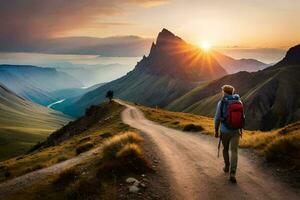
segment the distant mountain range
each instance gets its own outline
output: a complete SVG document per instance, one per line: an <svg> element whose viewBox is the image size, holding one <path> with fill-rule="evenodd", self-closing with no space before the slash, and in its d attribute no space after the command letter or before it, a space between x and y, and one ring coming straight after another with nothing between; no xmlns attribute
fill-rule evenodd
<svg viewBox="0 0 300 200"><path fill-rule="evenodd" d="M225 55L215 51L212 53L214 54L214 58L220 63L222 67L226 69L226 71L230 74L236 73L240 71L245 71L252 72L256 71L261 70L269 66L268 64L264 63L254 59L235 59Z"/></svg>
<svg viewBox="0 0 300 200"><path fill-rule="evenodd" d="M73 77L64 72L60 72L53 68L46 68L27 65L0 65L0 83L4 84L8 88L20 96L39 104L43 105L47 105L52 102L58 99L50 93L58 90L70 88L78 88L83 87L82 83Z"/></svg>
<svg viewBox="0 0 300 200"><path fill-rule="evenodd" d="M153 106L158 106L163 107L167 105L173 100L178 98L198 85L198 83L214 79L226 75L226 72L213 57L197 48L187 43L164 28L158 35L155 45L153 42L149 55L143 57L133 70L121 78L106 84L84 95L79 99L74 99L73 101L65 102L65 106L61 111L73 116L81 116L90 105L97 104L105 99L106 90L114 90L116 96L128 100Z"/></svg>
<svg viewBox="0 0 300 200"><path fill-rule="evenodd" d="M274 128L281 127L289 123L294 122L300 119L300 62L300 45L298 45L289 49L285 57L278 63L261 71L249 73L250 72L239 72L235 74L225 76L221 78L201 85L179 98L166 107L169 109L176 111L181 111L194 113L202 115L210 116L214 115L217 102L221 97L221 86L225 84L231 84L236 88L236 92L240 94L246 106L246 127L249 129L255 129L268 130Z"/></svg>
<svg viewBox="0 0 300 200"><path fill-rule="evenodd" d="M6 159L26 152L29 149L36 143L46 138L49 134L67 123L70 119L61 113L38 105L31 102L17 95L4 86L0 84L0 160Z"/></svg>

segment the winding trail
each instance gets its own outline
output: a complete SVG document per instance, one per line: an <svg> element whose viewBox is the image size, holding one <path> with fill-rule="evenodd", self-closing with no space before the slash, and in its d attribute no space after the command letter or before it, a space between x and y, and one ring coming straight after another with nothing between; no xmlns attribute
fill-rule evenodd
<svg viewBox="0 0 300 200"><path fill-rule="evenodd" d="M161 154L161 158L166 166L166 176L170 178L171 189L176 199L180 200L184 199L189 200L222 199L222 200L231 199L287 199L292 200L300 199L300 192L282 183L267 170L257 165L246 156L240 154L239 159L237 176L238 184L232 184L228 181L228 177L222 171L223 162L222 158L217 159L217 140L207 136L187 133L168 128L146 119L141 111L135 107L127 104L121 101L117 101L127 107L122 114L122 118L123 122L147 134L155 144Z"/></svg>

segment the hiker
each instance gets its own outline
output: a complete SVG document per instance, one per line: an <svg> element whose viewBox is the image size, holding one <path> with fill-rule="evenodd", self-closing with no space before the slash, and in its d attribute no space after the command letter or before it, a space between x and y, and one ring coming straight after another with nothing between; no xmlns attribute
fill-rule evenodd
<svg viewBox="0 0 300 200"><path fill-rule="evenodd" d="M244 116L243 105L238 94L234 94L235 90L233 86L229 85L223 85L222 88L223 95L222 99L218 102L215 117L215 137L219 138L219 129L220 131L220 139L218 149L219 150L221 141L223 146L223 156L225 165L223 171L226 173L230 172L229 180L234 183L236 183L236 175L238 156L238 152L239 138L242 133L242 129L244 125L245 118ZM231 152L231 157L229 160L229 145Z"/></svg>

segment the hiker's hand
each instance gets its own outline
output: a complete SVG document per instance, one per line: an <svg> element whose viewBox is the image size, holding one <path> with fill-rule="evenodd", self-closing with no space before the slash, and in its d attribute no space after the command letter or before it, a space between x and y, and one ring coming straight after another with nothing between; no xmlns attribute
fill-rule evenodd
<svg viewBox="0 0 300 200"><path fill-rule="evenodd" d="M218 138L219 136L218 132L216 130L215 135L215 137Z"/></svg>

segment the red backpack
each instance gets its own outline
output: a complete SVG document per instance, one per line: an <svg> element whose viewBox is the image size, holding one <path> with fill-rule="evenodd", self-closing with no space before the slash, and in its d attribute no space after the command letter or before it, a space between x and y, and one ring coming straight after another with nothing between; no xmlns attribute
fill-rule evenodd
<svg viewBox="0 0 300 200"><path fill-rule="evenodd" d="M239 100L228 101L222 100L221 103L221 119L224 124L225 122L226 127L227 127L231 129L242 129L244 126L244 110L242 102ZM224 104L226 104L226 108L225 117L223 113L224 109Z"/></svg>

